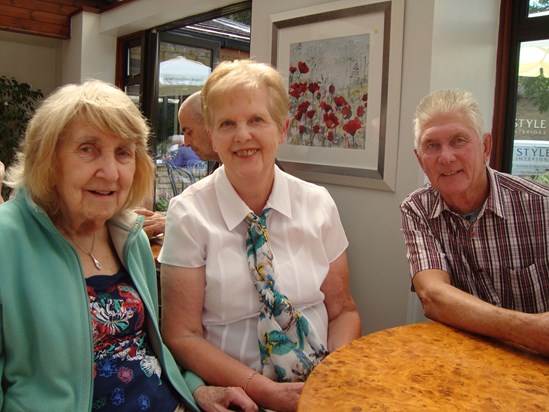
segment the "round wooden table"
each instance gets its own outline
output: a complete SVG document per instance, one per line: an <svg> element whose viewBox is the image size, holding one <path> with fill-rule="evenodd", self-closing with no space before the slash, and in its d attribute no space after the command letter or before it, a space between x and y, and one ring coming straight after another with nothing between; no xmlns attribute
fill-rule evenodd
<svg viewBox="0 0 549 412"><path fill-rule="evenodd" d="M459 331L437 322L427 322L388 329L358 338L330 354L310 375L300 396L298 412L335 411L339 412L384 411L549 411L549 359L515 347Z"/></svg>

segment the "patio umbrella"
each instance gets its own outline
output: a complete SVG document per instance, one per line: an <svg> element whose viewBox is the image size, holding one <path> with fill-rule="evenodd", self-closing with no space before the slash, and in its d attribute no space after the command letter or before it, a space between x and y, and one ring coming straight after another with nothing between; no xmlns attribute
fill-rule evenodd
<svg viewBox="0 0 549 412"><path fill-rule="evenodd" d="M200 62L188 59L182 56L178 56L171 59L160 63L159 74L159 84L162 85L200 86L203 85L211 72L211 68Z"/></svg>
<svg viewBox="0 0 549 412"><path fill-rule="evenodd" d="M523 42L520 49L519 68L519 76L538 77L540 73L549 78L549 40L541 40L539 41Z"/></svg>

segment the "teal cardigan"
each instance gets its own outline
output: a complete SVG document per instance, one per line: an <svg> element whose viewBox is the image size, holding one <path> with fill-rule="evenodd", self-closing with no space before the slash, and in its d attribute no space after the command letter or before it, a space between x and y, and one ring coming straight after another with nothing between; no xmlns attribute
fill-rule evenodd
<svg viewBox="0 0 549 412"><path fill-rule="evenodd" d="M63 237L43 210L30 200L25 189L19 189L14 199L0 205L0 411L36 411L91 411L93 392L93 352L92 333L86 286L78 253ZM109 230L118 255L131 276L148 312L147 329L152 347L162 366L163 378L168 379L186 402L189 410L200 411L192 396L192 391L204 383L197 376L189 372L181 373L173 357L161 340L158 323L158 297L156 271L148 240L142 229L143 219L130 211L108 222Z"/></svg>

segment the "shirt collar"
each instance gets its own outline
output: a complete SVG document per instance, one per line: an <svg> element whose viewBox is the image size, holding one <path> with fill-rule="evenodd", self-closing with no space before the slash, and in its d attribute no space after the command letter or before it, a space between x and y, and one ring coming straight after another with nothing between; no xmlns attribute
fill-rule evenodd
<svg viewBox="0 0 549 412"><path fill-rule="evenodd" d="M488 209L501 218L505 218L505 209L504 207L500 189L496 181L497 179L493 169L486 166L490 189L488 197L482 206L478 217L482 216ZM454 213L440 195L440 193L429 184L430 188L433 192L435 199L434 205L430 217L431 219L438 218L443 211L447 211L451 213Z"/></svg>
<svg viewBox="0 0 549 412"><path fill-rule="evenodd" d="M488 198L486 202L486 209L491 211L498 216L504 219L506 218L506 210L502 193L500 186L497 181L497 176L494 170L488 167L487 168L488 172L488 176L490 184L490 193Z"/></svg>
<svg viewBox="0 0 549 412"><path fill-rule="evenodd" d="M220 166L216 171L214 177L215 181L215 190L219 207L227 228L231 231L242 222L251 210L239 196L227 177L224 166ZM290 197L287 180L284 176L282 171L275 165L275 171L273 188L264 208L270 208L290 218L291 218L291 210Z"/></svg>

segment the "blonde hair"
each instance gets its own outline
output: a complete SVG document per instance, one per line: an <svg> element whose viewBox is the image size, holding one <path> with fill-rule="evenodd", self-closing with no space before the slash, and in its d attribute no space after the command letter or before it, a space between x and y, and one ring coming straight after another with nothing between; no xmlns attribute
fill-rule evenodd
<svg viewBox="0 0 549 412"><path fill-rule="evenodd" d="M416 108L416 112L414 122L414 148L419 151L419 144L425 128L433 119L449 114L460 114L464 119L477 133L480 140L482 140L485 134L483 116L478 103L471 92L458 89L444 89L434 91L422 99Z"/></svg>
<svg viewBox="0 0 549 412"><path fill-rule="evenodd" d="M14 165L8 172L7 184L14 189L25 187L33 201L42 207L53 221L58 217L59 205L55 187L57 168L56 148L68 125L73 119L84 119L100 130L118 136L125 142L134 144L136 148L135 155L136 167L131 189L121 211L137 206L152 193L154 174L154 164L148 153L148 139L151 132L146 120L132 101L125 93L113 85L97 80L91 80L80 84L71 84L60 87L44 100L28 124L24 139Z"/></svg>
<svg viewBox="0 0 549 412"><path fill-rule="evenodd" d="M252 60L223 61L213 70L201 92L202 107L205 118L206 127L212 131L214 118L213 114L215 106L228 95L238 88L242 88L246 91L256 90L265 86L269 92L270 113L279 129L283 131L289 112L289 97L284 82L278 71L268 64L256 62Z"/></svg>

